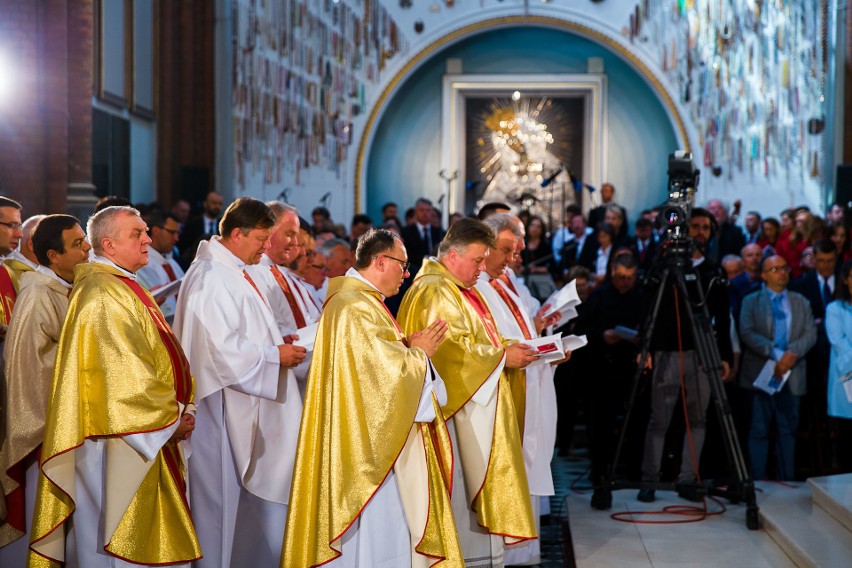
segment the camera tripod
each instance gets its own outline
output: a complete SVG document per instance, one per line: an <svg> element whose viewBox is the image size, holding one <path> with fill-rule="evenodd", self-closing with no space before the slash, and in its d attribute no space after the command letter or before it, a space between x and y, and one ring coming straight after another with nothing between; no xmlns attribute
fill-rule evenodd
<svg viewBox="0 0 852 568"><path fill-rule="evenodd" d="M625 416L609 475L601 483L601 489L606 492L624 488L641 489L679 490L690 489L696 495L708 495L724 497L733 503L746 502L746 525L749 530L759 529L758 511L753 481L749 475L736 432L729 402L725 392L721 376L721 360L711 323L699 274L692 269L689 242L669 242L658 261L663 265L656 279L659 284L652 307L646 319L639 362L636 370ZM673 288L685 299L687 326L693 337L699 363L707 375L718 416L727 457L735 475L735 483L713 480L703 481L699 484L640 482L617 481L615 473L618 467L627 429L636 399L645 362L648 356L658 314L667 288ZM696 279L698 298L697 304L690 301L690 296L686 283L687 278Z"/></svg>

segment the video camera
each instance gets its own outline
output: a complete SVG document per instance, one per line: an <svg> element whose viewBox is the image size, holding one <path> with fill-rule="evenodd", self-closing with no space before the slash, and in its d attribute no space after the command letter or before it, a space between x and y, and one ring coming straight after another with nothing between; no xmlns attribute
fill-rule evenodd
<svg viewBox="0 0 852 568"><path fill-rule="evenodd" d="M666 255L680 255L685 259L690 253L690 241L688 237L688 225L699 180L700 172L694 165L692 153L682 150L678 150L668 156L668 187L669 199L663 206L658 217L660 227L663 231L662 240L662 248Z"/></svg>

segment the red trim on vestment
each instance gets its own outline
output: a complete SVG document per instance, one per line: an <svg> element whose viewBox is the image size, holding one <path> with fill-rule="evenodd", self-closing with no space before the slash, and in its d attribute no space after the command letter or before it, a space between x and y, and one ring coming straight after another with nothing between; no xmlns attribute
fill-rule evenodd
<svg viewBox="0 0 852 568"><path fill-rule="evenodd" d="M41 446L40 445L6 470L6 475L19 485L6 496L7 515L6 521L12 528L26 534L26 513L25 496L26 478L25 473L28 466L33 459L38 460Z"/></svg>
<svg viewBox="0 0 852 568"><path fill-rule="evenodd" d="M284 276L276 266L270 266L271 273L285 297L293 314L297 328L298 329L304 328L307 324L304 316L297 302L289 284Z"/></svg>
<svg viewBox="0 0 852 568"><path fill-rule="evenodd" d="M4 264L0 268L0 302L3 302L1 307L2 311L3 323L9 325L17 295L9 270Z"/></svg>

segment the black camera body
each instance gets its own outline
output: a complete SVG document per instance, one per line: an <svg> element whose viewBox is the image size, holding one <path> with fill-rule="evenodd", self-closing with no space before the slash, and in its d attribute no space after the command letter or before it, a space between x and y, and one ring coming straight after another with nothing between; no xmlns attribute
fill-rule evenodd
<svg viewBox="0 0 852 568"><path fill-rule="evenodd" d="M669 199L663 206L658 217L659 226L663 230L661 250L664 256L669 257L675 256L686 262L691 253L691 240L688 236L688 226L700 175L700 171L695 166L691 152L679 150L669 155L668 162L668 187Z"/></svg>

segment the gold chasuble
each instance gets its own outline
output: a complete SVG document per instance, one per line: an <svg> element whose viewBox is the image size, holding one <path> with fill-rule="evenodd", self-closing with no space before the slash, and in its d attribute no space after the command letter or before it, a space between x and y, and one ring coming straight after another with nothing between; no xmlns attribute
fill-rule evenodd
<svg viewBox="0 0 852 568"><path fill-rule="evenodd" d="M495 392L483 407L472 398L499 366L504 354L504 346L510 344L499 336L485 301L474 288L466 289L442 264L427 258L401 303L399 319L405 333L409 334L423 328L436 319L446 320L448 332L431 360L445 383L448 395L447 404L442 408L445 419L454 418L459 441L459 451L468 493L473 496L470 506L476 514L478 524L492 534L502 536L507 545L537 537L523 458L519 428L511 390L510 376L519 370L502 369Z"/></svg>
<svg viewBox="0 0 852 568"><path fill-rule="evenodd" d="M37 462L37 454L42 442L49 395L52 381L58 341L68 307L70 289L46 275L33 271L22 277L20 292L16 302L13 320L10 324L6 339L5 352L7 433L0 455L0 484L5 494L8 511L5 524L0 524L0 548L24 535L26 531L24 485L26 469Z"/></svg>
<svg viewBox="0 0 852 568"><path fill-rule="evenodd" d="M19 291L23 274L30 272L34 272L34 269L30 266L19 260L14 258L7 258L3 263L9 269L15 290Z"/></svg>
<svg viewBox="0 0 852 568"><path fill-rule="evenodd" d="M106 552L131 563L161 565L192 561L202 556L186 501L185 470L179 444L167 443L150 462L120 437L167 428L180 418L180 404L189 405L195 388L183 352L150 294L115 268L97 262L76 266L75 283L59 343L42 449L41 466L31 536L29 567L57 566L64 561L66 523L75 511L75 451L90 438L101 438L105 445L103 491L104 526L100 527Z"/></svg>
<svg viewBox="0 0 852 568"><path fill-rule="evenodd" d="M319 324L304 403L281 564L281 568L304 568L322 565L340 556L342 535L351 527L393 469L399 483L399 492L411 535L412 567L442 566L455 567L464 565L455 529L447 482L451 473L452 449L441 443L448 440L445 424L432 394L437 417L432 423L414 422L429 365L423 350L407 348L401 331L383 303L379 292L363 281L349 276L331 279L328 296Z"/></svg>

